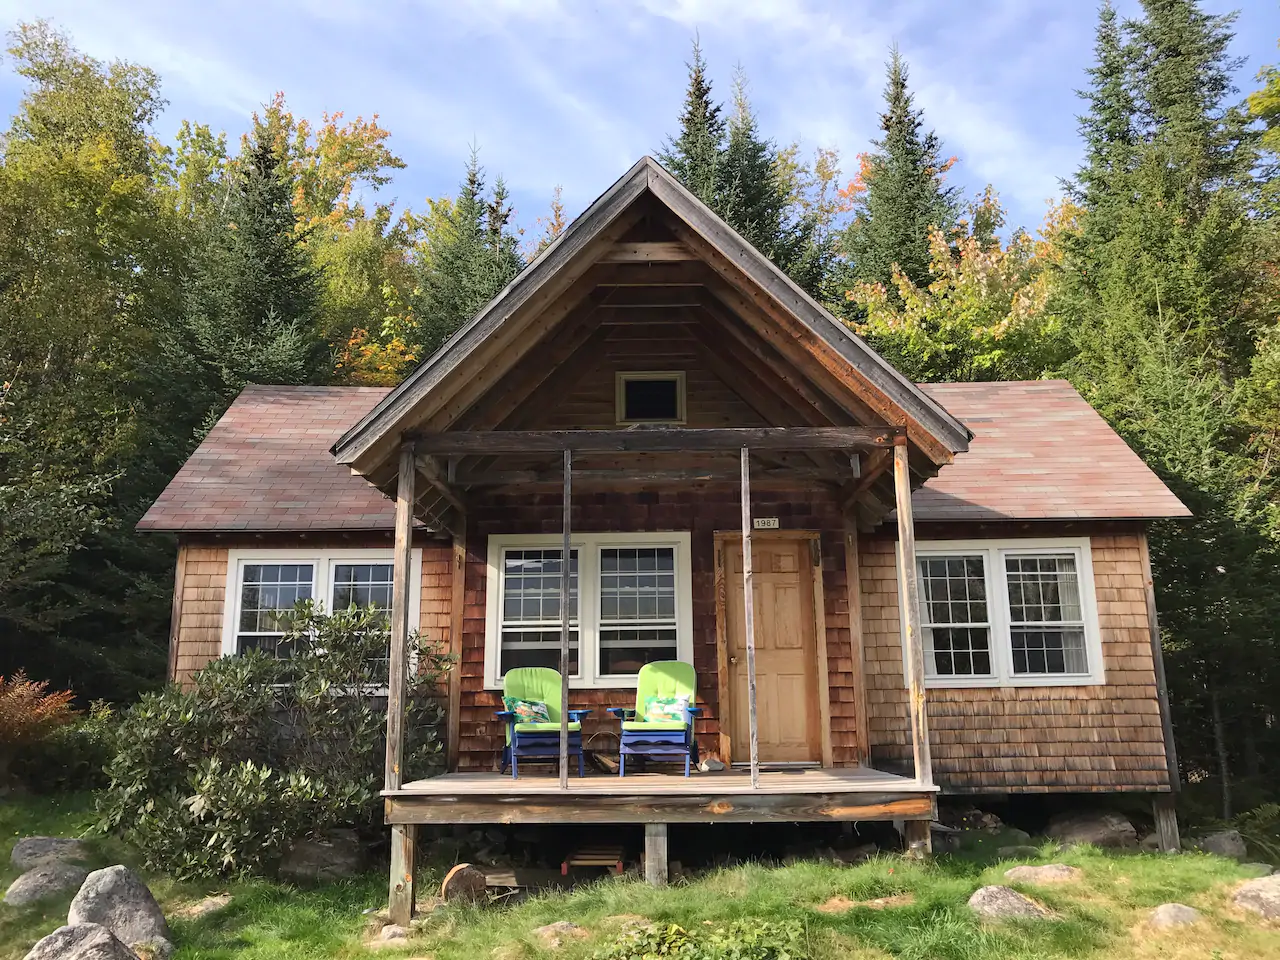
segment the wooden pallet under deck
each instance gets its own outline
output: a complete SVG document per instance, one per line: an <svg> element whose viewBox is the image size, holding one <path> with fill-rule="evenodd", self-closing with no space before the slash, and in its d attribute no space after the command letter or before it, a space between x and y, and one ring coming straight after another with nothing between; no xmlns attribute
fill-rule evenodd
<svg viewBox="0 0 1280 960"><path fill-rule="evenodd" d="M753 790L748 773L735 770L684 777L665 774L571 777L568 790L561 789L557 776L524 774L517 780L496 773L460 772L406 783L398 790L384 791L386 824L483 823L627 823L857 821L933 818L937 787L865 767L838 769L809 769L762 772L759 788Z"/></svg>

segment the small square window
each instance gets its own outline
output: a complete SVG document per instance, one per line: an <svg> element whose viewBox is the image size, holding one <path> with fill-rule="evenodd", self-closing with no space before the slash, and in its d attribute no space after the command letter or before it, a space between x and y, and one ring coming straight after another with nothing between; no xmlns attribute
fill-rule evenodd
<svg viewBox="0 0 1280 960"><path fill-rule="evenodd" d="M664 423L683 423L685 419L685 374L681 371L671 372L653 372L619 373L617 381L617 421L621 424Z"/></svg>

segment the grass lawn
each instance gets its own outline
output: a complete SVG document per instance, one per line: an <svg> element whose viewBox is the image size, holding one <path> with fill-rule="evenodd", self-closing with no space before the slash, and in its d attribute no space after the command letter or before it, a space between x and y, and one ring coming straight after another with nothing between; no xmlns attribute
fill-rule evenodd
<svg viewBox="0 0 1280 960"><path fill-rule="evenodd" d="M1079 848L1052 858L1084 869L1082 882L1021 889L1054 911L1056 919L1018 925L982 923L964 905L978 885L1003 882L1003 871L1013 864L981 853L944 857L924 865L886 856L850 868L809 862L785 867L750 865L725 869L659 891L634 880L608 880L565 894L549 894L509 906L437 909L407 946L371 952L360 946L364 910L385 904L385 873L307 890L265 881L227 885L185 885L154 877L147 878L171 919L179 960L381 957L430 957L440 960L533 960L553 954L529 933L542 924L568 919L589 931L587 939L569 941L553 955L569 960L584 958L614 942L625 918L641 917L662 925L677 924L696 937L711 935L719 925L746 919L802 924L802 957L866 960L986 960L990 958L1111 958L1141 960L1253 960L1280 956L1280 930L1231 907L1229 893L1247 873L1232 862L1202 855L1114 854ZM14 839L35 833L77 835L86 824L91 800L83 795L4 802L0 807L0 886L17 876L8 859ZM24 911L0 905L0 960L23 957L34 941L64 922L69 898ZM1202 909L1206 918L1196 926L1163 933L1143 928L1149 908L1172 900ZM232 894L231 906L197 921L175 917L182 906L219 891ZM127 852L109 843L93 844L98 863L130 862ZM421 877L423 894L432 893L441 873L428 868Z"/></svg>

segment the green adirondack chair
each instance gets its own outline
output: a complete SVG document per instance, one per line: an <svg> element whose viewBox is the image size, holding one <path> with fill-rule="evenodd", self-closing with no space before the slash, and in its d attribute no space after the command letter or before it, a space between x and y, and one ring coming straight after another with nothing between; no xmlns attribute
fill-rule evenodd
<svg viewBox="0 0 1280 960"><path fill-rule="evenodd" d="M495 716L506 721L507 729L501 771L511 766L513 780L518 777L518 762L520 758L546 760L559 758L562 680L559 671L545 667L526 667L509 670L503 678L503 696L546 703L550 722L518 722L514 713L506 710L496 712ZM569 757L577 756L580 778L584 775L581 727L581 718L591 713L589 709L569 709Z"/></svg>
<svg viewBox="0 0 1280 960"><path fill-rule="evenodd" d="M684 775L689 777L691 764L697 762L698 750L693 721L703 711L694 705L696 698L696 673L692 664L679 661L654 661L642 667L637 678L636 709L610 708L609 712L621 720L619 776L625 776L625 764L627 755L642 756L662 761L684 762ZM650 721L643 719L648 698L673 698L688 697L684 720Z"/></svg>

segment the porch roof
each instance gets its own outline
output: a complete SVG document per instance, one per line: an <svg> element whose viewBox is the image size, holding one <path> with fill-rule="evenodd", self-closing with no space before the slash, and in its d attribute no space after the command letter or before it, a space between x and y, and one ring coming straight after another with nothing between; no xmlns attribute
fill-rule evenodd
<svg viewBox="0 0 1280 960"><path fill-rule="evenodd" d="M969 426L974 436L969 449L913 494L915 521L1138 519L1189 516L1189 511L1066 381L921 385L923 389ZM390 530L393 524L394 504L332 457L328 447L389 393L386 388L247 386L137 526L142 530L195 532L232 532Z"/></svg>

